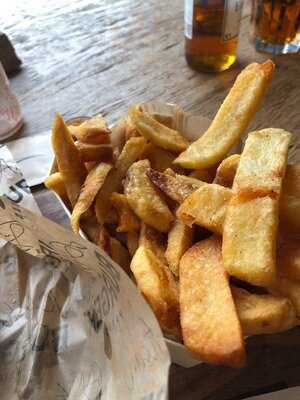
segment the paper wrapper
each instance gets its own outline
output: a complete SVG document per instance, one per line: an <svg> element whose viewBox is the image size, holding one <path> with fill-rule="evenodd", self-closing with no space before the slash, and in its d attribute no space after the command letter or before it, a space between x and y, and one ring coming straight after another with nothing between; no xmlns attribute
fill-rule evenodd
<svg viewBox="0 0 300 400"><path fill-rule="evenodd" d="M56 224L39 215L38 209L20 172L12 160L8 149L2 146L0 153L1 196L0 201L0 261L0 386L1 400L27 399L34 400L49 399L100 400L129 399L158 400L167 398L167 379L170 362L169 355L158 324L149 307L125 273L95 245L65 230Z"/></svg>

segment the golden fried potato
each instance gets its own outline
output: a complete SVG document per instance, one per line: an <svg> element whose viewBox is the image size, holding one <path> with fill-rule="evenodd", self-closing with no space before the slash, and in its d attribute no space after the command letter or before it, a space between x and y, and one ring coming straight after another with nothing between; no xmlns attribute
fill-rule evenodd
<svg viewBox="0 0 300 400"><path fill-rule="evenodd" d="M212 237L193 245L183 256L180 262L180 315L184 344L188 349L203 361L215 364L224 364L236 367L242 367L245 362L245 352L242 332L232 296L227 275L223 267L221 257L221 243L219 239Z"/></svg>
<svg viewBox="0 0 300 400"><path fill-rule="evenodd" d="M129 275L131 275L130 264L130 255L127 249L115 238L111 237L110 240L110 249L109 254L113 261L114 261Z"/></svg>
<svg viewBox="0 0 300 400"><path fill-rule="evenodd" d="M128 169L140 156L146 143L145 139L141 137L133 137L126 142L119 157L118 158L114 167L110 172L103 186L97 195L95 207L97 219L99 223L109 222L107 223L115 222L116 216L113 212L111 201L111 194L114 192L118 192L122 185L122 181L126 174Z"/></svg>
<svg viewBox="0 0 300 400"><path fill-rule="evenodd" d="M139 232L135 231L130 231L126 233L126 242L129 253L131 257L133 257L138 247L139 243L139 236L140 238Z"/></svg>
<svg viewBox="0 0 300 400"><path fill-rule="evenodd" d="M228 273L237 278L258 286L268 286L276 279L276 247L277 225L277 216L278 208L275 200L269 197L263 197L240 203L231 200L227 209L223 231L223 260L224 266Z"/></svg>
<svg viewBox="0 0 300 400"><path fill-rule="evenodd" d="M85 162L94 161L100 162L103 161L108 162L112 162L113 158L113 149L111 145L109 144L97 144L83 143L77 140L76 145L79 151L81 159Z"/></svg>
<svg viewBox="0 0 300 400"><path fill-rule="evenodd" d="M141 159L148 159L150 162L152 168L161 172L164 172L166 169L171 168L178 172L183 172L182 168L174 165L173 162L176 156L172 153L168 151L156 146L151 143L148 143L145 147Z"/></svg>
<svg viewBox="0 0 300 400"><path fill-rule="evenodd" d="M178 287L171 272L169 270L150 249L143 245L140 245L132 259L130 267L137 283L139 289L151 307L159 322L164 332L175 336L180 336Z"/></svg>
<svg viewBox="0 0 300 400"><path fill-rule="evenodd" d="M201 180L200 181L208 183L212 183L214 178L214 175L212 169L201 169L197 170L193 170L188 176L197 179Z"/></svg>
<svg viewBox="0 0 300 400"><path fill-rule="evenodd" d="M78 234L79 228L79 224L81 215L85 213L89 209L93 202L98 192L103 185L107 176L109 172L112 168L112 165L105 163L100 163L93 168L88 174L85 181L80 193L78 200L75 205L72 212L71 219L71 225L74 232Z"/></svg>
<svg viewBox="0 0 300 400"><path fill-rule="evenodd" d="M150 114L145 111L143 111L139 105L129 108L129 116L132 123L139 133L155 145L164 149L169 150L173 152L178 153L186 149L189 144L186 138L182 136L179 132L169 128L155 120Z"/></svg>
<svg viewBox="0 0 300 400"><path fill-rule="evenodd" d="M300 238L290 237L285 237L281 242L278 249L277 254L277 258L278 270L280 274L292 280L294 279L300 281Z"/></svg>
<svg viewBox="0 0 300 400"><path fill-rule="evenodd" d="M116 229L117 232L121 232L138 231L140 228L140 220L132 210L129 205L127 198L124 194L117 193L113 192L111 196L111 200L114 207L116 209L119 216L118 226Z"/></svg>
<svg viewBox="0 0 300 400"><path fill-rule="evenodd" d="M286 170L286 174L284 179L280 204L280 221L281 229L287 230L300 233L300 163L295 165L288 165Z"/></svg>
<svg viewBox="0 0 300 400"><path fill-rule="evenodd" d="M52 131L52 145L55 156L58 169L62 176L70 202L72 207L74 207L76 203L83 183L86 176L86 169L82 160L81 160L79 152L65 123L60 114L57 114L54 123Z"/></svg>
<svg viewBox="0 0 300 400"><path fill-rule="evenodd" d="M160 260L162 262L166 265L167 261L165 256L166 246L166 242L162 233L148 225L142 222L141 227L139 239L139 245L141 246L142 245L151 250Z"/></svg>
<svg viewBox="0 0 300 400"><path fill-rule="evenodd" d="M217 113L209 128L198 140L194 142L182 153L178 157L174 162L185 168L198 169L210 167L222 161L232 146L239 140L257 109L273 74L274 66L273 61L269 60L263 64L253 63L246 67L238 76L233 86Z"/></svg>
<svg viewBox="0 0 300 400"><path fill-rule="evenodd" d="M168 241L167 248L165 254L166 260L167 258L168 265L173 274L177 277L179 276L179 264L182 256L188 249L192 245L193 235L193 228L190 227L184 224L179 220L175 220L172 224L171 228L168 234Z"/></svg>
<svg viewBox="0 0 300 400"><path fill-rule="evenodd" d="M162 232L167 232L173 219L173 216L167 205L157 191L146 174L147 170L150 168L150 164L148 160L142 160L135 163L129 168L124 185L124 190L130 206L143 222Z"/></svg>
<svg viewBox="0 0 300 400"><path fill-rule="evenodd" d="M300 318L300 282L298 281L294 281L284 277L280 276L276 279L276 283L269 287L270 292L274 294L275 295L281 295L286 297L290 299L295 308L297 317Z"/></svg>
<svg viewBox="0 0 300 400"><path fill-rule="evenodd" d="M176 174L170 174L170 171L165 171L165 173L161 173L152 169L147 170L147 175L153 184L173 200L179 203L183 202L185 198L205 183L200 181L197 179Z"/></svg>
<svg viewBox="0 0 300 400"><path fill-rule="evenodd" d="M232 193L230 189L214 184L205 184L188 196L183 202L178 209L176 215L178 219L188 226L192 226L194 223L214 232L218 234L222 234L225 217L229 201L232 197Z"/></svg>
<svg viewBox="0 0 300 400"><path fill-rule="evenodd" d="M46 187L47 188L56 192L56 193L67 207L70 209L71 207L69 199L67 193L64 181L63 180L62 174L60 172L56 172L54 173L53 173L45 179L44 183Z"/></svg>
<svg viewBox="0 0 300 400"><path fill-rule="evenodd" d="M230 188L232 187L234 179L239 163L240 159L240 155L238 154L234 154L224 159L220 164L217 169L216 175L213 182L222 186Z"/></svg>
<svg viewBox="0 0 300 400"><path fill-rule="evenodd" d="M281 183L284 175L290 134L282 130L276 129L267 129L249 134L239 164L233 183L233 195L228 205L223 231L223 260L225 268L229 274L258 286L268 286L276 279L276 246L278 219L279 198L281 191Z"/></svg>
<svg viewBox="0 0 300 400"><path fill-rule="evenodd" d="M100 115L91 118L83 122L82 124L74 126L70 125L68 127L72 135L78 140L84 143L99 144L103 144L111 142L109 136L111 132L107 125L106 120Z"/></svg>
<svg viewBox="0 0 300 400"><path fill-rule="evenodd" d="M288 148L291 137L291 134L281 129L270 128L250 133L247 138L243 152L241 156L237 171L234 179L233 188L234 193L238 193L240 199L245 200L265 196L270 196L276 198L280 196L282 184L282 180L285 176Z"/></svg>
<svg viewBox="0 0 300 400"><path fill-rule="evenodd" d="M130 264L130 256L128 251L115 237L111 237L107 229L103 226L99 226L98 233L95 242L98 246L110 256L112 260L118 264L128 275L131 275Z"/></svg>
<svg viewBox="0 0 300 400"><path fill-rule="evenodd" d="M124 120L126 121L125 128L125 141L126 141L133 137L137 137L141 135L139 133L132 123L129 117L128 117Z"/></svg>
<svg viewBox="0 0 300 400"><path fill-rule="evenodd" d="M244 289L232 286L231 288L237 311L241 324L244 335L251 335L275 333L287 330L296 325L296 315L294 307L290 300L284 297L280 297L267 294L260 295L251 293Z"/></svg>

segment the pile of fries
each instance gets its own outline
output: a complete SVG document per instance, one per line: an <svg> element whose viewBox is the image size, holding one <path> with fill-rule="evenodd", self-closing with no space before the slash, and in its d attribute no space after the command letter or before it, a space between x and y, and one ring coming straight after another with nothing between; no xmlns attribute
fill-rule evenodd
<svg viewBox="0 0 300 400"><path fill-rule="evenodd" d="M281 129L269 128L249 133L241 154L228 155L229 151L240 139L259 105L272 78L274 63L268 61L263 64L252 63L241 72L206 132L191 144L181 132L175 130L169 117L151 114L141 105L131 107L127 115L110 129L101 115L76 124L66 125L61 116L57 115L53 126L52 141L55 158L55 172L48 177L44 184L57 193L70 210L72 229L77 233L81 230L116 261L135 282L155 314L165 334L182 342L197 357L206 362L240 367L244 365L246 358L244 338L248 335L280 332L297 325L300 312L300 236L300 165L286 165L291 134Z"/></svg>

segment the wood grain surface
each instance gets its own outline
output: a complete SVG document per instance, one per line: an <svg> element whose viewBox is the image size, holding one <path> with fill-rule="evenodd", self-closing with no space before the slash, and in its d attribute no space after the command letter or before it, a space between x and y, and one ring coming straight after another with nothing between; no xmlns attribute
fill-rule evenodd
<svg viewBox="0 0 300 400"><path fill-rule="evenodd" d="M0 26L2 31L8 34L23 62L23 69L11 79L11 83L20 100L26 123L19 136L34 135L49 130L56 111L60 111L66 118L81 115L90 115L101 112L113 123L126 112L130 104L156 99L177 103L190 112L212 117L241 69L250 62L267 60L268 56L255 52L249 40L249 17L248 7L244 11L238 53L238 62L229 70L217 75L196 73L187 67L183 54L183 0L94 0L23 0L11 0L4 5L4 11L0 15ZM248 340L248 366L240 371L203 365L187 369L172 364L170 375L170 399L213 400L239 400L251 395L300 384L300 330L296 328L284 334L252 338ZM277 66L272 86L250 128L279 127L300 134L300 70L299 55L272 58ZM36 188L34 194L43 213L50 218L68 227L68 220L53 195L42 188Z"/></svg>

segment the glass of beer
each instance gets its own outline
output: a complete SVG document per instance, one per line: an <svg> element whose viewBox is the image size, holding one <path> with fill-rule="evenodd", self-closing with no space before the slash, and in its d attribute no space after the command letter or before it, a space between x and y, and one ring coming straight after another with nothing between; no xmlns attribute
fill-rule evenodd
<svg viewBox="0 0 300 400"><path fill-rule="evenodd" d="M300 49L300 0L253 0L252 5L252 24L255 48L259 51L263 51L275 54L297 53Z"/></svg>

